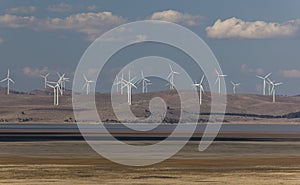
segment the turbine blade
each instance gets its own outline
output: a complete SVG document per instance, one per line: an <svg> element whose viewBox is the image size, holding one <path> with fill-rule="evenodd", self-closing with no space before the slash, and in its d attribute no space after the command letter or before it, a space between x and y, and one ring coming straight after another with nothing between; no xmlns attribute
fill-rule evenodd
<svg viewBox="0 0 300 185"><path fill-rule="evenodd" d="M200 89L203 93L204 91L204 89L202 85L200 85Z"/></svg>
<svg viewBox="0 0 300 185"><path fill-rule="evenodd" d="M218 76L220 75L217 69L215 69L215 73L216 72Z"/></svg>
<svg viewBox="0 0 300 185"><path fill-rule="evenodd" d="M143 80L144 78L143 69L142 71L141 69L141 74Z"/></svg>
<svg viewBox="0 0 300 185"><path fill-rule="evenodd" d="M85 80L85 81L89 81L88 80L85 74L83 74L83 76Z"/></svg>
<svg viewBox="0 0 300 185"><path fill-rule="evenodd" d="M268 78L272 73L269 73L269 74L264 77L264 78Z"/></svg>
<svg viewBox="0 0 300 185"><path fill-rule="evenodd" d="M0 81L1 82L3 82L7 80L6 78Z"/></svg>
<svg viewBox="0 0 300 185"><path fill-rule="evenodd" d="M180 73L175 71L172 73L175 74L180 75Z"/></svg>
<svg viewBox="0 0 300 185"><path fill-rule="evenodd" d="M257 77L264 80L265 78L258 75L255 76Z"/></svg>
<svg viewBox="0 0 300 185"><path fill-rule="evenodd" d="M134 85L136 84L130 83L134 88L138 88Z"/></svg>
<svg viewBox="0 0 300 185"><path fill-rule="evenodd" d="M173 71L171 64L169 64L169 66L172 73Z"/></svg>
<svg viewBox="0 0 300 185"><path fill-rule="evenodd" d="M85 83L82 88L82 90L86 88L85 87L87 86L87 83Z"/></svg>
<svg viewBox="0 0 300 185"><path fill-rule="evenodd" d="M215 82L216 85L217 83L220 79L219 77L218 77Z"/></svg>
<svg viewBox="0 0 300 185"><path fill-rule="evenodd" d="M201 79L199 84L202 84L205 77L204 74Z"/></svg>
<svg viewBox="0 0 300 185"><path fill-rule="evenodd" d="M55 88L55 87L49 84L47 84L48 87Z"/></svg>
<svg viewBox="0 0 300 185"><path fill-rule="evenodd" d="M9 78L8 80L15 84L15 82L11 79Z"/></svg>
<svg viewBox="0 0 300 185"><path fill-rule="evenodd" d="M167 79L171 77L173 73L171 72L167 77Z"/></svg>

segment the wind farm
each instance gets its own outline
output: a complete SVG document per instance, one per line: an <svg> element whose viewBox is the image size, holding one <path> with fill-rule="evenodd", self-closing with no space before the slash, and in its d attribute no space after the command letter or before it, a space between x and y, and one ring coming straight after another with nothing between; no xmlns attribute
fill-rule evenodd
<svg viewBox="0 0 300 185"><path fill-rule="evenodd" d="M241 83L237 83L232 80L227 84L232 86L232 92L226 95L229 99L227 109L225 123L235 123L241 120L255 123L276 122L280 123L287 122L298 123L298 116L293 119L289 118L293 115L298 115L300 108L298 109L298 96L279 96L277 90L283 83L270 80L271 73L264 76L255 76L263 80L263 94L259 96L256 94L241 93L238 89ZM66 88L66 83L73 80L64 76L67 74L56 73L57 77L54 81L49 80L50 73L41 74L40 77L44 79L43 84L43 89L26 92L19 92L11 90L10 83L16 83L10 76L10 70L8 70L6 77L0 82L7 82L7 88L3 96L10 95L13 100L16 95L19 98L32 99L22 106L29 107L34 106L35 99L39 99L39 97L43 97L46 101L38 100L41 102L48 102L49 99L52 99L52 103L47 103L43 106L47 107L53 105L55 109L50 109L46 111L49 116L45 119L36 115L27 115L30 123L38 122L43 119L45 123L61 122L71 117L74 123L75 119L72 112L68 112L64 117L62 111L60 116L50 116L62 107L68 107L68 111L72 109L71 100L72 91ZM126 96L128 104L138 113L138 117L147 117L148 113L147 102L150 101L149 97L159 97L163 96L167 99L172 99L172 94L177 92L176 86L175 75L179 80L181 77L180 73L169 64L170 72L166 78L169 82L164 90L158 91L153 90L149 92L148 87L154 85L150 78L144 75L144 71L136 72L134 76L130 69L122 71L116 77L112 85L115 89L118 96ZM194 89L198 94L198 101L202 111L200 118L200 122L207 122L210 110L211 96L214 94L220 94L222 89L221 84L221 78L228 77L228 75L223 75L220 71L214 70L217 76L215 83L217 86L217 92L206 90L207 82L204 74L199 81L195 80L191 85L192 89L188 90L180 89L188 94ZM104 123L117 123L121 121L129 122L133 120L119 120L111 113L114 111L104 105L99 112L104 111L101 113L105 118ZM96 81L89 79L86 74L82 74L82 95L91 95L91 85L96 83ZM19 121L18 117L11 115L21 115L13 111L10 115L0 117L3 120L7 123L11 122L14 123ZM175 111L164 119L163 122L168 123L176 123L179 112ZM93 95L100 99L99 102L108 102L103 104L109 104L110 100L106 98L110 94L94 92ZM260 108L261 104L272 107L269 111ZM173 105L167 107L179 107L175 99L167 103L176 103ZM27 107L22 110L17 110L21 112L31 112ZM269 84L269 92L267 95L267 84Z"/></svg>

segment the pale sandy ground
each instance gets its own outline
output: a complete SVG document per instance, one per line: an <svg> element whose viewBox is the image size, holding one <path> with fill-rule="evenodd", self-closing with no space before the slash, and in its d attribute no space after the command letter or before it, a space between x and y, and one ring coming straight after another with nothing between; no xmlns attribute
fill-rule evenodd
<svg viewBox="0 0 300 185"><path fill-rule="evenodd" d="M207 150L201 153L197 151L198 142L191 142L178 154L171 159L161 163L145 167L128 167L116 164L100 157L83 142L41 142L37 143L0 143L0 184L44 185L55 185L59 184L66 185L105 184L217 184L296 184L300 184L300 142L216 142Z"/></svg>

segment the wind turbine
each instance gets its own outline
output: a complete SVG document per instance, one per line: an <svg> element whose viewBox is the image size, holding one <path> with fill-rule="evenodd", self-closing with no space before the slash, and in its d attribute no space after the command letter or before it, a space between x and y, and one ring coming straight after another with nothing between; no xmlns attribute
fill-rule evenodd
<svg viewBox="0 0 300 185"><path fill-rule="evenodd" d="M256 75L257 77L263 80L263 95L266 95L266 82L268 81L266 81L270 76L272 73L271 73L267 74L267 75L263 77L258 75Z"/></svg>
<svg viewBox="0 0 300 185"><path fill-rule="evenodd" d="M91 80L88 80L88 79L85 75L84 73L83 76L85 80L85 84L83 85L83 89L86 88L86 94L89 95L90 89L90 84L95 82Z"/></svg>
<svg viewBox="0 0 300 185"><path fill-rule="evenodd" d="M132 87L137 88L135 85L135 83L133 82L135 78L135 77L131 79L130 73L130 69L129 71L128 76L128 81L124 79L123 78L124 86L122 88L128 87L127 88L128 104L131 105L132 93Z"/></svg>
<svg viewBox="0 0 300 185"><path fill-rule="evenodd" d="M118 78L118 76L116 76L116 82L112 84L115 86L116 86L117 94L119 92L119 88L120 82Z"/></svg>
<svg viewBox="0 0 300 185"><path fill-rule="evenodd" d="M218 91L220 95L221 92L221 77L227 77L227 75L220 74L217 70L216 68L215 70L217 74L217 80L216 78L215 84L218 83Z"/></svg>
<svg viewBox="0 0 300 185"><path fill-rule="evenodd" d="M175 86L174 81L174 75L179 75L180 73L173 70L171 65L169 64L170 69L171 71L168 76L167 79L169 80L170 90L173 90Z"/></svg>
<svg viewBox="0 0 300 185"><path fill-rule="evenodd" d="M236 88L241 85L239 84L241 83L234 83L232 80L231 83L233 86L233 93L236 94Z"/></svg>
<svg viewBox="0 0 300 185"><path fill-rule="evenodd" d="M144 93L148 91L147 87L150 85L151 85L150 80L144 77L143 71L141 69L141 77L142 77L140 81L141 84L142 82L142 93Z"/></svg>
<svg viewBox="0 0 300 185"><path fill-rule="evenodd" d="M57 74L59 78L60 79L62 79L60 81L61 95L63 95L63 93L65 90L65 84L67 81L68 83L70 79L65 77L65 74L61 75L58 73Z"/></svg>
<svg viewBox="0 0 300 185"><path fill-rule="evenodd" d="M0 82L4 82L7 81L7 95L11 94L10 93L10 82L14 83L15 85L15 83L10 77L10 70L8 69L7 77L4 79L0 81Z"/></svg>
<svg viewBox="0 0 300 185"><path fill-rule="evenodd" d="M61 78L57 81L59 82L49 82L48 81L47 86L53 88L54 94L54 105L57 106L59 105L59 92L61 92L61 88L60 84L61 82ZM55 85L51 85L48 83L51 83Z"/></svg>
<svg viewBox="0 0 300 185"><path fill-rule="evenodd" d="M271 92L273 96L273 103L277 102L276 101L276 87L283 84L284 83L278 82L280 83L276 83L272 81L269 79L268 80L271 85L272 85L272 89Z"/></svg>
<svg viewBox="0 0 300 185"><path fill-rule="evenodd" d="M204 89L202 83L203 85L203 81L205 76L203 74L202 78L199 83L197 83L195 82L192 86L196 88L196 91L199 87L199 102L201 106L202 104L202 93L204 93Z"/></svg>
<svg viewBox="0 0 300 185"><path fill-rule="evenodd" d="M47 88L47 77L51 74L47 73L46 75L41 75L42 78L44 78L44 88Z"/></svg>

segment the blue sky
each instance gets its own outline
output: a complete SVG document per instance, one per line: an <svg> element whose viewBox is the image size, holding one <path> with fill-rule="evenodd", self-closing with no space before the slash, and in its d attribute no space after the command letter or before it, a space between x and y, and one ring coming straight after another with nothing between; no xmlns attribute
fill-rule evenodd
<svg viewBox="0 0 300 185"><path fill-rule="evenodd" d="M227 82L231 80L242 83L239 91L245 93L260 93L262 82L254 76L273 72L272 80L284 82L283 86L278 89L278 94L291 95L300 94L300 10L300 1L296 0L278 1L280 0L250 1L234 0L222 1L218 0L186 1L179 0L165 1L158 0L154 1L136 0L118 1L114 0L106 1L94 1L90 0L80 1L30 0L24 1L0 0L0 77L4 78L7 68L11 69L12 75L16 82L14 89L25 91L42 87L42 80L39 73L52 72L51 78L56 79L55 72L67 73L70 77L77 66L81 56L93 40L108 30L127 22L148 19L155 19L171 21L191 29L205 41L213 51L219 61L224 73L229 75ZM231 86L228 82L228 92L232 91Z"/></svg>

